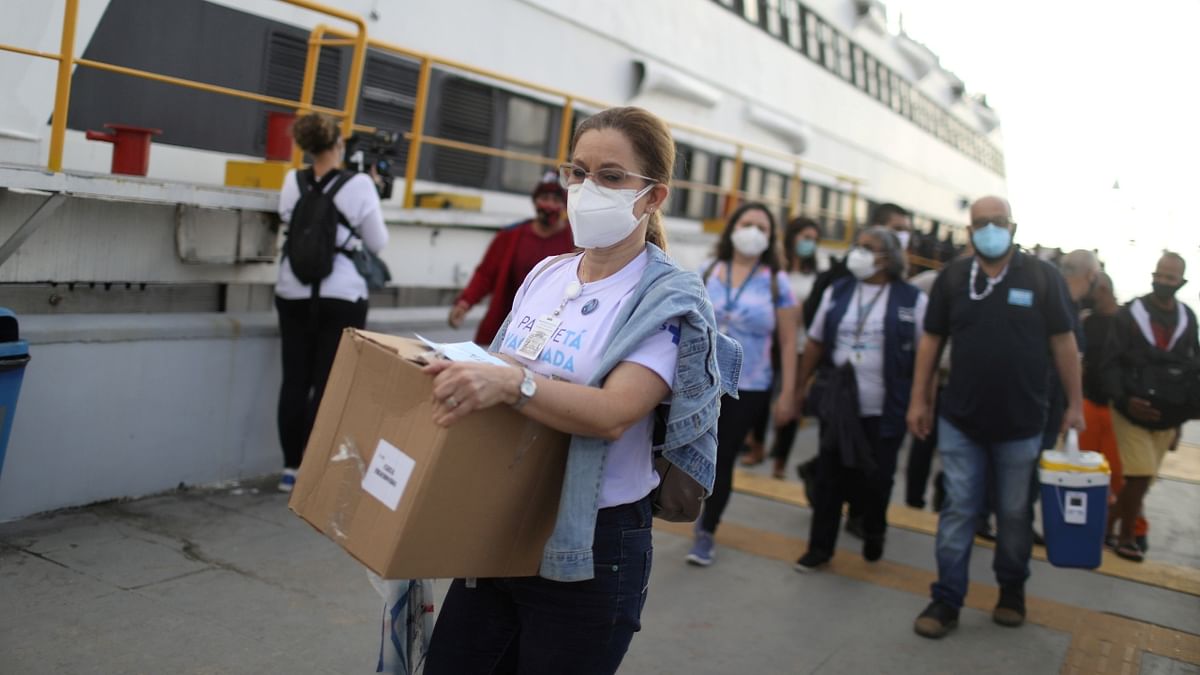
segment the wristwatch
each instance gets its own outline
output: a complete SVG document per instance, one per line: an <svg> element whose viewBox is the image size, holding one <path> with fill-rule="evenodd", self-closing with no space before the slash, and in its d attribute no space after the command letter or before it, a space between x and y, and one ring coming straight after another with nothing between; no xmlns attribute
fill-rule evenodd
<svg viewBox="0 0 1200 675"><path fill-rule="evenodd" d="M524 374L524 378L520 385L519 390L520 398L511 406L518 411L536 394L537 388L537 384L532 371L527 368L522 368Z"/></svg>

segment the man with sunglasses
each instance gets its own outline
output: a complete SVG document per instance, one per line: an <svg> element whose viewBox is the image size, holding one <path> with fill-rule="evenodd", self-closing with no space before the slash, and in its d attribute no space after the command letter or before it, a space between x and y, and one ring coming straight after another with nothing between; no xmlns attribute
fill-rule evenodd
<svg viewBox="0 0 1200 675"><path fill-rule="evenodd" d="M532 269L542 260L574 250L574 243L566 211L566 191L562 186L558 172L547 172L534 189L532 197L536 212L535 217L512 225L497 233L467 286L458 297L449 315L449 324L456 329L460 326L468 310L490 294L491 300L487 312L478 327L474 341L483 346L489 345L509 312L518 289Z"/></svg>
<svg viewBox="0 0 1200 675"><path fill-rule="evenodd" d="M936 421L947 495L939 519L936 546L939 579L932 585L932 601L916 620L913 629L923 637L940 638L954 628L968 588L968 566L976 528L991 486L998 528L993 565L1001 594L992 616L997 624L1013 627L1021 625L1025 618L1024 584L1029 575L1033 515L1031 494L1047 416L1049 371L1055 367L1068 399L1060 429L1083 428L1079 360L1067 287L1057 268L1017 249L1012 243L1016 226L1006 199L986 196L970 206L973 256L949 263L933 285L916 362L907 425L917 439L929 436ZM933 419L932 381L939 354L947 338L951 340L950 378L943 390L938 420Z"/></svg>

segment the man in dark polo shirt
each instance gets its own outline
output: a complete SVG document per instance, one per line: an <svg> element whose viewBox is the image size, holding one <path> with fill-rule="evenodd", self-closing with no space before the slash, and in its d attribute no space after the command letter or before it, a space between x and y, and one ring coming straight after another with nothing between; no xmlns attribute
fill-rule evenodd
<svg viewBox="0 0 1200 675"><path fill-rule="evenodd" d="M1072 328L1069 296L1063 278L1054 266L1018 250L1011 242L1015 228L1007 200L986 196L971 205L973 257L951 262L934 282L917 357L908 423L913 436L923 439L933 430L932 383L937 356L946 338L951 340L950 379L942 392L938 434L947 495L939 520L936 544L938 579L931 587L933 601L915 621L914 630L922 636L938 639L954 628L968 587L968 565L978 518L983 513L990 480L998 528L993 568L1002 593L992 616L998 625L1019 626L1025 615L1024 592L1032 544L1032 488L1046 420L1049 372L1055 367L1068 398L1061 429L1082 428L1082 399L1078 350Z"/></svg>

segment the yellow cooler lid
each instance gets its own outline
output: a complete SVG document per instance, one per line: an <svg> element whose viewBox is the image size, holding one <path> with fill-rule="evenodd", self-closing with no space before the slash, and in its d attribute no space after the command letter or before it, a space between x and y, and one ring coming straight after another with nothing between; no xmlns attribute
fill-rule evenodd
<svg viewBox="0 0 1200 675"><path fill-rule="evenodd" d="M1086 473L1099 473L1110 474L1110 468L1104 455L1098 452L1088 451L1080 451L1078 443L1078 432L1074 429L1069 429L1063 450L1047 450L1042 453L1039 466L1043 471L1052 471Z"/></svg>

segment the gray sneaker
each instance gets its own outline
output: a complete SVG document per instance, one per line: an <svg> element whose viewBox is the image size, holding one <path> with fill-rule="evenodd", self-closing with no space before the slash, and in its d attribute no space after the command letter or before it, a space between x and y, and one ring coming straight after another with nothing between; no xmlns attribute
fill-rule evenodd
<svg viewBox="0 0 1200 675"><path fill-rule="evenodd" d="M695 532L694 544L685 559L689 564L706 567L713 563L715 545L713 533L698 529Z"/></svg>

